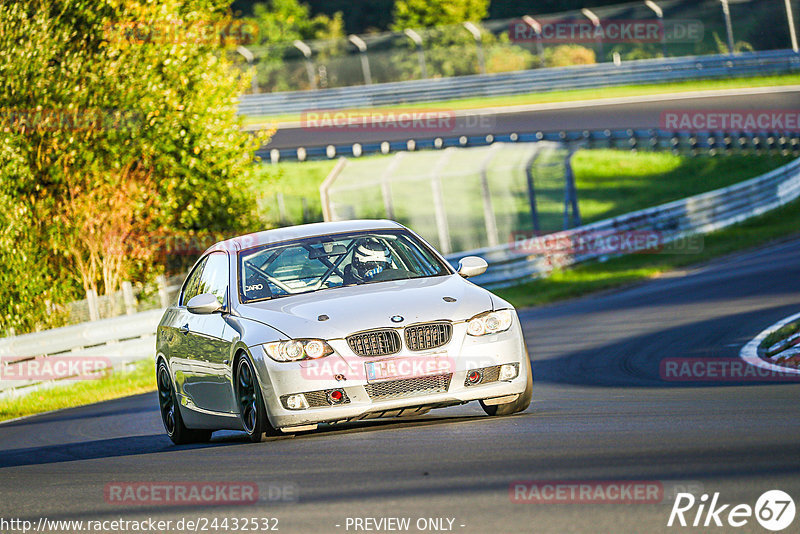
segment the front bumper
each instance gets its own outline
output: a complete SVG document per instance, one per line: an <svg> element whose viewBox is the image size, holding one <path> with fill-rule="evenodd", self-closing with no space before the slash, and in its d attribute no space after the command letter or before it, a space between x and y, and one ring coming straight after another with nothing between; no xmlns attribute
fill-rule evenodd
<svg viewBox="0 0 800 534"><path fill-rule="evenodd" d="M405 348L397 354L380 357L360 357L353 354L344 340L329 340L336 354L317 360L298 362L275 362L266 355L260 345L251 347L270 421L274 428L288 429L320 423L331 423L380 417L416 415L435 408L461 404L472 401L523 394L527 384L529 368L522 332L516 315L509 331L480 337L466 336L466 323L454 323L452 340L446 345L433 350L412 352ZM403 391L396 395L380 396L370 385L385 384L390 381L367 381L364 364L369 362L410 360L417 362L434 361L447 364L423 375L403 376L402 380L434 376L449 376L449 383L438 391L417 390ZM287 395L312 392L319 398L319 393L339 388L345 393L346 403L320 406L297 410L288 409L282 400ZM519 374L513 379L501 381L496 379L475 385L466 385L467 374L474 369L494 368L506 364L517 364Z"/></svg>

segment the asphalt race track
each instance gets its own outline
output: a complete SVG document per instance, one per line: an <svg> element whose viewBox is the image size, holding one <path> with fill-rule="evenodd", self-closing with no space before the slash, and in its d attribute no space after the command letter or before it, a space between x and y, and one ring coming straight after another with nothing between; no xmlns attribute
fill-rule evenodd
<svg viewBox="0 0 800 534"><path fill-rule="evenodd" d="M173 447L162 431L155 392L0 425L0 518L97 519L277 517L280 532L356 532L346 528L348 517L411 517L412 533L419 518L453 518L452 531L468 533L619 532L700 531L694 528L665 527L674 500L668 494L660 504L557 503L553 504L511 502L509 488L512 481L659 481L666 489L676 482L720 493L720 502L754 506L759 494L778 488L800 498L800 385L720 381L702 382L663 381L658 368L663 358L736 358L740 347L768 325L800 309L800 240L795 239L615 292L521 312L536 377L533 405L525 413L503 418L485 417L476 404L452 408L414 420L360 423L254 444L246 443L234 432L216 434L209 445ZM104 489L108 482L161 482L194 481L256 482L261 488L288 487L297 492L297 502L273 502L266 494L258 504L205 506L118 505L105 502ZM767 532L752 519L736 532ZM786 532L797 532L799 517Z"/></svg>
<svg viewBox="0 0 800 534"><path fill-rule="evenodd" d="M279 149L318 146L428 138L470 136L490 134L507 134L515 132L547 132L616 129L659 129L662 112L680 110L759 110L796 109L800 98L800 88L736 89L735 94L704 96L683 95L677 98L653 97L653 101L610 104L587 103L583 104L565 103L539 106L535 110L487 111L449 117L433 126L402 128L392 126L368 127L336 127L324 122L326 115L310 116L296 124L280 125L266 149ZM426 110L425 105L413 109ZM311 127L316 124L323 127Z"/></svg>

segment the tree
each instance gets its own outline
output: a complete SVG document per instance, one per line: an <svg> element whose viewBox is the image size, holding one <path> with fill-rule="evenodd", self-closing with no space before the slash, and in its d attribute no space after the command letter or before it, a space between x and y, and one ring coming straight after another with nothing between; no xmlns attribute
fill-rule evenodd
<svg viewBox="0 0 800 534"><path fill-rule="evenodd" d="M21 333L40 327L58 325L60 316L52 313L50 302L56 302L71 294L71 284L50 268L50 250L41 240L44 221L39 218L31 202L15 194L15 184L8 176L30 178L31 170L11 139L6 136L0 136L0 332L13 328Z"/></svg>
<svg viewBox="0 0 800 534"><path fill-rule="evenodd" d="M309 41L316 40L330 42L320 50L314 50L315 56L326 56L342 51L344 47L344 24L341 12L330 17L321 14L311 17L308 6L296 0L270 0L265 3L258 3L253 6L253 17L246 19L252 21L259 29L259 44L267 45L266 52L260 52L257 67L258 84L263 90L272 91L292 90L298 87L308 88L309 84L305 62L297 49L292 44L294 40Z"/></svg>
<svg viewBox="0 0 800 534"><path fill-rule="evenodd" d="M545 66L550 67L561 67L579 65L596 64L596 55L594 50L577 45L559 45L557 46L548 48L545 53Z"/></svg>
<svg viewBox="0 0 800 534"><path fill-rule="evenodd" d="M394 21L391 27L396 31L407 29L417 29L423 40L428 76L433 77L445 77L472 74L478 72L478 62L474 38L461 24L467 21L477 22L485 17L488 11L489 0L396 0L394 8ZM414 49L416 45L406 38L392 62L398 70L406 73L405 78L419 78L422 73ZM490 33L485 35L489 39L493 39Z"/></svg>
<svg viewBox="0 0 800 534"><path fill-rule="evenodd" d="M341 13L336 13L329 17L323 14L319 14L312 17L308 6L295 0L270 0L265 3L258 3L253 6L253 18L259 27L261 43L275 43L290 42L296 39L304 40L338 38L344 36L344 25Z"/></svg>
<svg viewBox="0 0 800 534"><path fill-rule="evenodd" d="M124 275L131 274L131 264L138 261L147 264L157 255L157 249L163 243L146 238L154 226L151 212L157 201L157 192L150 176L136 176L136 172L148 172L130 165L112 174L105 180L98 181L91 190L82 191L82 183L69 183L59 222L66 227L73 227L76 231L65 235L66 246L65 251L74 269L81 277L84 291L92 290L97 291L99 282L107 292L116 290L124 279ZM106 209L96 209L102 205Z"/></svg>
<svg viewBox="0 0 800 534"><path fill-rule="evenodd" d="M15 272L25 280L18 284L5 283L0 286L0 328L33 329L46 323L48 315L42 301L59 304L81 296L84 289L97 288L100 293L112 293L123 276L151 277L164 268L149 261L163 244L147 236L153 232L221 231L229 234L254 229L256 218L246 192L255 149L267 139L265 134L244 134L236 114L236 98L250 82L232 52L237 42L222 0L166 0L156 4L143 0L39 0L29 3L0 0L0 107L3 111L0 137L0 212L8 228L0 240L16 243L17 254L0 254L0 272Z"/></svg>
<svg viewBox="0 0 800 534"><path fill-rule="evenodd" d="M589 8L608 5L625 3L618 0L492 0L489 14L490 18L495 19L515 18L525 15L530 15L534 16L569 11L578 11L584 7Z"/></svg>
<svg viewBox="0 0 800 534"><path fill-rule="evenodd" d="M388 30L391 21L394 0L373 0L357 2L350 0L307 0L313 14L322 13L332 16L338 12L342 12L347 33L371 33Z"/></svg>
<svg viewBox="0 0 800 534"><path fill-rule="evenodd" d="M395 0L393 29L400 31L407 28L413 28L430 27L457 24L468 21L478 22L487 16L489 5L489 0Z"/></svg>

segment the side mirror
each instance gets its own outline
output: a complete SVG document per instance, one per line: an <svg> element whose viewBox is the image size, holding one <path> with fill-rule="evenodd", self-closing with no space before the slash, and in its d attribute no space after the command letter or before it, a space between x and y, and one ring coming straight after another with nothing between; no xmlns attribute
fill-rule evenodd
<svg viewBox="0 0 800 534"><path fill-rule="evenodd" d="M186 306L190 313L208 315L206 314L211 314L222 309L222 306L214 295L209 293L206 293L197 295L189 300Z"/></svg>
<svg viewBox="0 0 800 534"><path fill-rule="evenodd" d="M475 256L468 256L460 259L458 266L458 274L465 278L477 276L482 274L487 270L488 266L487 262L482 258Z"/></svg>

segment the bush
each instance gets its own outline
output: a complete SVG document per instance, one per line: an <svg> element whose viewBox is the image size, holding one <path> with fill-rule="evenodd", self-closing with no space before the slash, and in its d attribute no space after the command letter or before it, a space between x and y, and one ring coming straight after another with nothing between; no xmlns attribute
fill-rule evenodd
<svg viewBox="0 0 800 534"><path fill-rule="evenodd" d="M519 71L541 66L539 57L522 47L509 43L507 34L502 34L503 39L500 39L497 44L488 48L486 58L487 73L497 73Z"/></svg>
<svg viewBox="0 0 800 534"><path fill-rule="evenodd" d="M157 5L145 0L46 0L28 3L0 0L0 109L4 111L0 140L0 206L5 230L0 239L15 246L16 252L0 255L0 272L19 281L0 285L0 329L30 330L52 322L44 302L51 299L50 307L82 296L86 289L111 294L125 278L150 278L164 269L152 260L158 255L159 240L149 238L155 232L171 234L203 230L235 233L252 230L256 224L250 199L245 196L255 150L267 137L243 133L236 112L236 98L249 83L232 53L236 43L218 32L228 17L221 0L165 0Z"/></svg>
<svg viewBox="0 0 800 534"><path fill-rule="evenodd" d="M577 45L560 45L555 47L547 48L544 54L546 67L562 67L576 65L596 64L596 56L593 50Z"/></svg>

